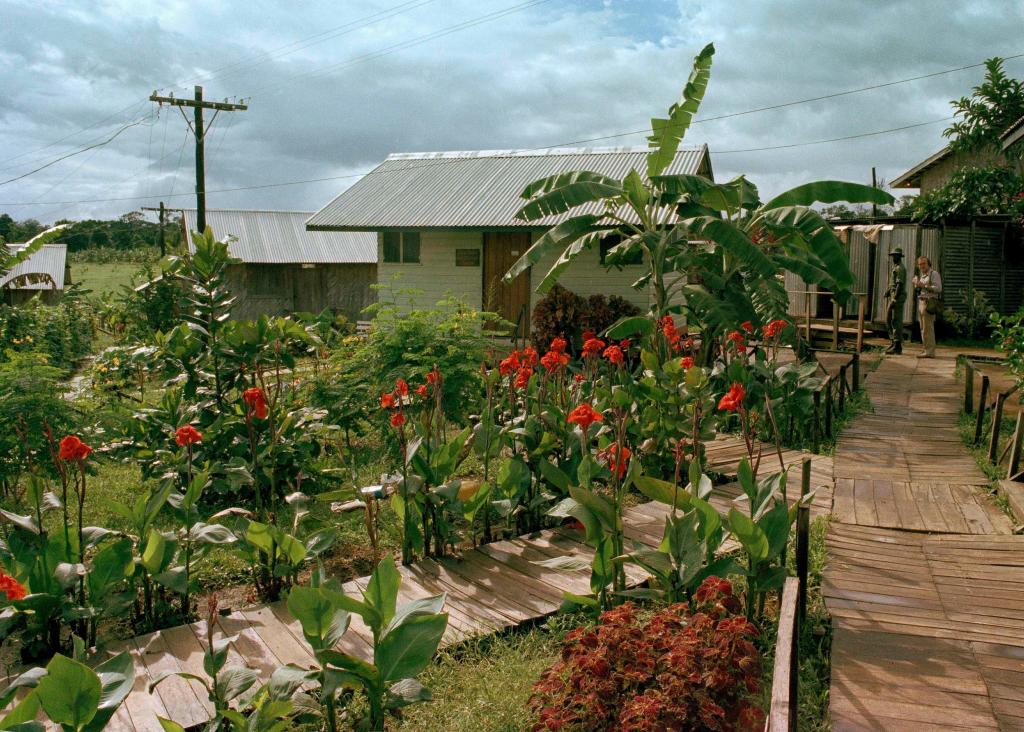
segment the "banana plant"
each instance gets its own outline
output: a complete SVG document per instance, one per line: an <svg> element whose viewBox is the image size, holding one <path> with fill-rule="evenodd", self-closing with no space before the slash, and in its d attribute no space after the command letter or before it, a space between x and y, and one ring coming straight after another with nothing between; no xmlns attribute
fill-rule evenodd
<svg viewBox="0 0 1024 732"><path fill-rule="evenodd" d="M24 272L16 276L10 277L11 272L17 267L27 261L46 244L58 238L69 225L62 224L46 230L38 234L17 250L12 251L0 239L0 291L22 287L29 284L43 283L55 287L52 277L47 273Z"/></svg>
<svg viewBox="0 0 1024 732"><path fill-rule="evenodd" d="M135 670L130 653L124 652L91 669L80 661L60 654L55 655L45 668L33 668L17 677L0 695L0 709L7 710L0 719L0 730L16 730L20 732L43 732L48 728L37 720L42 715L65 732L97 732L104 729L133 687ZM31 689L23 698L8 709L18 692L24 689Z"/></svg>
<svg viewBox="0 0 1024 732"><path fill-rule="evenodd" d="M612 234L622 240L608 251L605 262L610 268L641 253L648 270L633 286L653 290L652 318L629 318L631 333L618 332L617 336L653 335L656 320L670 313L684 313L706 334L704 350L718 334L745 320L767 321L784 314L787 298L779 273L787 269L831 292L842 302L854 281L843 246L826 221L810 206L841 201L885 204L894 201L891 195L871 186L835 181L820 181L799 186L762 203L755 186L742 175L722 185L699 175L666 173L701 103L709 81L714 48L710 43L698 54L679 101L671 106L666 118L652 118L645 174L632 170L621 179L591 171L564 172L530 183L521 194L526 202L516 216L525 223L586 207L587 213L577 213L545 232L512 266L504 277L507 282L551 255L559 254L536 291L546 293L575 259Z"/></svg>
<svg viewBox="0 0 1024 732"><path fill-rule="evenodd" d="M324 679L334 686L344 684L362 689L368 700L369 714L355 725L358 730L384 730L386 716L406 706L432 699L430 691L414 678L431 660L447 627L448 615L441 612L445 601L445 594L415 600L398 606L397 601L401 578L393 559L387 556L377 566L360 600L344 594L336 582L304 589L297 596L295 589L289 599L289 609L302 625L305 638L314 648L316 657L324 666ZM372 633L373 645L371 661L359 658L334 647L350 621L349 613L358 614Z"/></svg>
<svg viewBox="0 0 1024 732"><path fill-rule="evenodd" d="M622 593L629 596L666 601L671 603L689 600L694 592L708 576L723 576L743 570L731 556L718 556L727 537L721 515L709 501L713 487L710 478L702 473L699 461L690 462L688 485L681 490L677 484L649 476L636 476L633 483L645 496L674 508L666 518L664 536L659 546L653 549L638 544L622 559L641 566L653 576L655 582L651 588L639 588Z"/></svg>

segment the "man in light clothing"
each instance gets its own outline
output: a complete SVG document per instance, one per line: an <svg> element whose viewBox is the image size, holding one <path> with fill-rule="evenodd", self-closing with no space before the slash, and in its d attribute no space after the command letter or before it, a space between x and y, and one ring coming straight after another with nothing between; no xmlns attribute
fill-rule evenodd
<svg viewBox="0 0 1024 732"><path fill-rule="evenodd" d="M924 348L918 357L927 358L935 358L935 318L941 308L942 281L939 272L932 269L930 260L922 255L917 261L919 273L911 279L918 296L917 309Z"/></svg>

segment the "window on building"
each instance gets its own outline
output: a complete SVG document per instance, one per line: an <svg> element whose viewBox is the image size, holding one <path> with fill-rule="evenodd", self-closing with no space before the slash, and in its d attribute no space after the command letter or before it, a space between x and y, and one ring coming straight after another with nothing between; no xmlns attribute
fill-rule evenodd
<svg viewBox="0 0 1024 732"><path fill-rule="evenodd" d="M611 234L600 240L600 263L603 265L608 264L620 266L635 265L642 264L643 256L643 251L638 246L634 252L624 256L620 253L613 261L606 261L610 250L623 241L621 235L615 234Z"/></svg>
<svg viewBox="0 0 1024 732"><path fill-rule="evenodd" d="M398 232L394 231L383 232L383 262L388 263L420 263L420 233L415 231Z"/></svg>

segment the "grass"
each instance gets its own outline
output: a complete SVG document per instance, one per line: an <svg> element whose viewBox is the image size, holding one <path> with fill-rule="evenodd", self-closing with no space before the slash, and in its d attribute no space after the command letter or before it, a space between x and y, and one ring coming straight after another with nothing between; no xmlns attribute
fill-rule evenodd
<svg viewBox="0 0 1024 732"><path fill-rule="evenodd" d="M107 292L120 293L122 286L130 286L134 275L139 271L141 265L134 263L108 263L104 264L92 263L76 263L71 265L71 273L72 281L79 283L86 289L91 290L94 296L99 296Z"/></svg>
<svg viewBox="0 0 1024 732"><path fill-rule="evenodd" d="M434 702L408 709L404 719L393 728L405 732L516 732L529 728L532 718L528 703L533 684L544 670L557 659L565 634L582 621L579 616L555 616L546 623L471 641L457 648L441 650L434 663L418 677L433 692Z"/></svg>

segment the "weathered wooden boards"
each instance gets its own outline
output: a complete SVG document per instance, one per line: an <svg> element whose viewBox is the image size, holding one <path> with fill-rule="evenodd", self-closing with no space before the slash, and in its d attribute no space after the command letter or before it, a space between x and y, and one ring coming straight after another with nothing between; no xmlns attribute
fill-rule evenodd
<svg viewBox="0 0 1024 732"><path fill-rule="evenodd" d="M959 400L952 359L919 360L912 357L888 357L866 383L875 414L858 418L838 440L834 466L836 477L833 521L827 540L829 560L822 587L834 627L830 705L833 729L839 732L850 730L1024 730L1024 537L1011 536L1009 519L993 505L984 487L989 483L962 446L956 426Z"/></svg>

